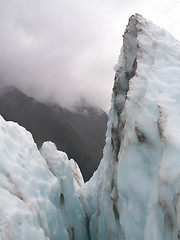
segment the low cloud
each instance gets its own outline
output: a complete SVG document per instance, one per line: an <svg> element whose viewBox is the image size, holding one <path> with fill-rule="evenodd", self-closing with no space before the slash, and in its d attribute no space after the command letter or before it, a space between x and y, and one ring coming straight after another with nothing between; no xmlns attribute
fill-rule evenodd
<svg viewBox="0 0 180 240"><path fill-rule="evenodd" d="M15 85L29 95L34 97L42 101L52 101L60 104L65 107L71 108L76 103L83 98L92 104L96 105L106 110L110 107L111 90L113 85L113 76L114 78L113 66L117 61L122 41L121 35L123 34L128 18L142 6L142 0L137 1L129 0L125 1L114 0L110 1L106 0L101 0L97 1L93 0L84 1L80 0L56 0L52 1L48 0L19 0L15 1L11 0L1 0L0 5L0 27L1 31L0 40L0 81L8 85Z"/></svg>

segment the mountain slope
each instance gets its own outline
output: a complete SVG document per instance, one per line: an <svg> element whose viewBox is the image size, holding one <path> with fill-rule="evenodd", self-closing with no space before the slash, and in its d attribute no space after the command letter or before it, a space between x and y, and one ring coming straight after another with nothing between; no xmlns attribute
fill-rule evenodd
<svg viewBox="0 0 180 240"><path fill-rule="evenodd" d="M56 144L57 148L67 153L69 158L75 159L79 165L83 174L85 180L88 180L96 169L102 157L102 152L105 142L105 135L107 119L107 115L102 111L86 105L79 107L76 112L72 112L59 106L54 106L41 103L32 98L27 96L16 88L9 88L0 95L0 114L7 120L11 120L17 122L31 132L39 148L44 141L51 141Z"/></svg>

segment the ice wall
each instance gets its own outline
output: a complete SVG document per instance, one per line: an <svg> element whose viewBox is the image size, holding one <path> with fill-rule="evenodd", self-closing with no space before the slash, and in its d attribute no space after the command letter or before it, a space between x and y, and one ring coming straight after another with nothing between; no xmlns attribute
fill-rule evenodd
<svg viewBox="0 0 180 240"><path fill-rule="evenodd" d="M50 142L44 143L40 154L32 138L31 134L17 124L12 122L7 122L0 116L0 240L30 240L34 239L45 240L87 240L88 236L86 224L86 216L75 190L82 184L82 177L78 168L73 160L69 161L66 154L57 150L54 144Z"/></svg>
<svg viewBox="0 0 180 240"><path fill-rule="evenodd" d="M116 72L112 97L112 106L109 115L109 119L103 158L97 171L89 182L84 186L81 197L83 203L88 215L90 223L89 227L91 239L96 240L110 240L114 239L125 240L173 240L178 239L178 232L180 228L180 199L179 195L180 191L180 43L175 40L170 34L156 26L137 14L130 18L129 22L123 37L123 45L118 63L115 67Z"/></svg>

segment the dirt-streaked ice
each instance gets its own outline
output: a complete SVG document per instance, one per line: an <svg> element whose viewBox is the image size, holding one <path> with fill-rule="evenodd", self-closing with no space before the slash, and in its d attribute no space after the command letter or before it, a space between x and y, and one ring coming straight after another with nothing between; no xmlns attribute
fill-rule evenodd
<svg viewBox="0 0 180 240"><path fill-rule="evenodd" d="M92 178L84 187L81 197L90 220L90 233L93 240L108 240L112 239L127 240L174 240L178 239L178 232L180 229L180 187L180 43L173 38L169 33L153 24L137 14L131 17L123 37L124 37L119 63L115 67L116 72L112 100L112 106L109 115L109 119L103 158L97 171Z"/></svg>

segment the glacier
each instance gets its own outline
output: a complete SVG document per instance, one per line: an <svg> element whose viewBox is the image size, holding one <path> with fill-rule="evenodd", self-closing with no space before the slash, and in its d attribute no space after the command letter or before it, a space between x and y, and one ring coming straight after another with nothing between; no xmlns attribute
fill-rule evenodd
<svg viewBox="0 0 180 240"><path fill-rule="evenodd" d="M56 240L61 239L65 240L74 239L80 239L84 240L88 239L86 217L84 210L75 190L82 185L83 181L77 165L73 160L69 161L66 154L57 150L55 145L50 142L45 142L41 149L41 153L39 152L31 134L17 124L12 122L6 122L1 116L0 121L0 197L0 239L5 240L28 240L32 239L47 240L52 239Z"/></svg>
<svg viewBox="0 0 180 240"><path fill-rule="evenodd" d="M103 153L103 157L97 170L89 181L85 183L78 166L74 160L69 160L66 154L58 150L53 142L45 142L39 152L30 133L16 123L6 121L0 116L0 240L28 240L32 239L47 240L152 240L175 240L180 239L180 44L172 35L145 19L140 14L135 14L130 18L123 36L123 44L118 62L114 67L115 75L111 106L106 135L106 142Z"/></svg>
<svg viewBox="0 0 180 240"><path fill-rule="evenodd" d="M180 200L179 196L180 188L180 96L180 43L173 38L169 33L148 21L141 16L137 14L130 18L129 23L125 31L123 38L123 45L118 63L115 67L116 72L112 97L112 106L110 112L103 158L97 171L89 182L84 187L81 198L90 220L90 232L93 240L98 239L151 240L176 240L180 229L179 206Z"/></svg>

